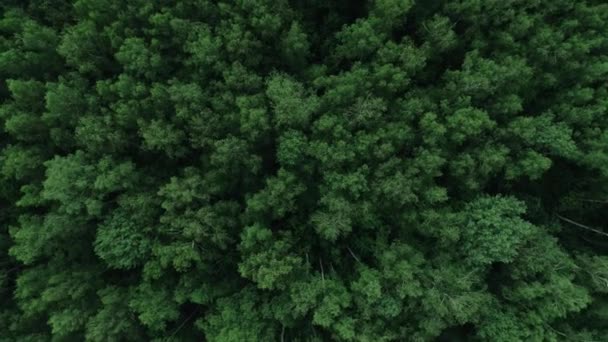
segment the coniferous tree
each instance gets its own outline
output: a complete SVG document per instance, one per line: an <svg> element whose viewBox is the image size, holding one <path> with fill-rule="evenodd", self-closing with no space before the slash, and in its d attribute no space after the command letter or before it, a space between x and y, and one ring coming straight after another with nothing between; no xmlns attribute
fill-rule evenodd
<svg viewBox="0 0 608 342"><path fill-rule="evenodd" d="M608 335L608 232L604 215L608 197L608 5L597 0L413 1L184 0L179 2L132 0L7 0L0 7L0 341L603 341Z"/></svg>

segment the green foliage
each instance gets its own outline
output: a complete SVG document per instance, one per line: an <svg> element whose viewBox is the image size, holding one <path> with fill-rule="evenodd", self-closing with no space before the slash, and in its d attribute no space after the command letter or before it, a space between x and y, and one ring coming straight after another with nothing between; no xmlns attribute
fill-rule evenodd
<svg viewBox="0 0 608 342"><path fill-rule="evenodd" d="M503 263L511 263L527 239L536 230L533 225L521 219L521 215L525 212L524 204L510 198L481 198L467 205L464 211L464 222L459 224L462 230L461 237L461 247L467 261L473 264L484 265L498 262Z"/></svg>
<svg viewBox="0 0 608 342"><path fill-rule="evenodd" d="M108 218L108 220L99 226L95 242L95 253L111 267L120 268L131 268L136 266L145 260L150 250L150 242L143 233L145 232L145 227L140 226L125 214L117 213Z"/></svg>
<svg viewBox="0 0 608 342"><path fill-rule="evenodd" d="M286 77L281 75L277 75L269 79L266 94L272 103L275 115L276 129L295 128L302 128L308 125L311 115L316 111L318 104L318 100L313 96L307 97L301 85Z"/></svg>
<svg viewBox="0 0 608 342"><path fill-rule="evenodd" d="M604 341L608 335L608 231L604 214L608 197L608 5L596 0L463 1L341 0L337 1L235 0L222 1L6 0L0 6L0 341Z"/></svg>

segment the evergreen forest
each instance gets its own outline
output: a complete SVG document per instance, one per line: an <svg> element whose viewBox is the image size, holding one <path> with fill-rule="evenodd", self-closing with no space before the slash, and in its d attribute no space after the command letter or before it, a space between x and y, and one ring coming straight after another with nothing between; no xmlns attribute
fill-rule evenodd
<svg viewBox="0 0 608 342"><path fill-rule="evenodd" d="M313 342L333 341L494 342L608 342L608 1L602 0L0 0L0 342L110 341Z"/></svg>

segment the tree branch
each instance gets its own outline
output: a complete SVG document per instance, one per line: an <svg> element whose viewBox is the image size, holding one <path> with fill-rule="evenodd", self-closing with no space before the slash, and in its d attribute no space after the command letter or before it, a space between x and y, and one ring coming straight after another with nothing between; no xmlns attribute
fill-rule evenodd
<svg viewBox="0 0 608 342"><path fill-rule="evenodd" d="M361 263L360 259L358 258L350 248L351 247L347 247L347 249L352 256L357 262Z"/></svg>
<svg viewBox="0 0 608 342"><path fill-rule="evenodd" d="M556 214L558 218L562 220L578 227L584 229L594 232L594 233L608 237L608 233L595 229L572 220L568 218L564 217L559 214Z"/></svg>

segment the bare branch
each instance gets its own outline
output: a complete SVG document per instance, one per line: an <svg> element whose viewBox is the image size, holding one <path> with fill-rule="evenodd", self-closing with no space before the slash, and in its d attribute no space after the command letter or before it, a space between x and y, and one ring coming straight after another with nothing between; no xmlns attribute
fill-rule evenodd
<svg viewBox="0 0 608 342"><path fill-rule="evenodd" d="M350 248L351 247L347 247L347 249L352 256L357 262L361 263L360 259L358 258Z"/></svg>
<svg viewBox="0 0 608 342"><path fill-rule="evenodd" d="M321 271L323 286L324 284L325 279L324 276L324 271L323 264L321 258L319 258L319 262Z"/></svg>
<svg viewBox="0 0 608 342"><path fill-rule="evenodd" d="M562 216L558 214L556 214L558 218L562 220L578 227L584 229L588 230L600 235L607 236L608 238L608 233L592 228L572 220Z"/></svg>
<svg viewBox="0 0 608 342"><path fill-rule="evenodd" d="M584 202L598 203L601 204L608 204L608 200L599 200L593 199L581 198L577 198L576 200Z"/></svg>
<svg viewBox="0 0 608 342"><path fill-rule="evenodd" d="M170 334L171 338L173 336L183 328L183 327L195 314L199 312L200 308L196 308L182 323L178 326L176 330L175 329L171 335Z"/></svg>

